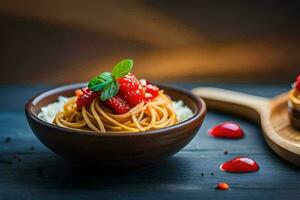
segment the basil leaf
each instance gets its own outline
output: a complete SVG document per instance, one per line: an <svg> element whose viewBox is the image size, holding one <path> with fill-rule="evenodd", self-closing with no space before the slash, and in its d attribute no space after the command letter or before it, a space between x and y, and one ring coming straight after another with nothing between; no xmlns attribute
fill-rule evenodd
<svg viewBox="0 0 300 200"><path fill-rule="evenodd" d="M93 91L99 91L103 89L106 85L114 80L111 74L112 73L106 72L104 72L95 77L91 80L90 81L88 84L88 88Z"/></svg>
<svg viewBox="0 0 300 200"><path fill-rule="evenodd" d="M112 81L106 85L105 86L102 90L101 92L100 99L103 101L107 100L115 96L117 93L119 89L119 87L118 83L114 80L115 81Z"/></svg>
<svg viewBox="0 0 300 200"><path fill-rule="evenodd" d="M128 74L131 70L133 66L133 60L131 59L125 59L123 60L122 60L114 66L113 70L112 71L112 75L115 79L120 78Z"/></svg>

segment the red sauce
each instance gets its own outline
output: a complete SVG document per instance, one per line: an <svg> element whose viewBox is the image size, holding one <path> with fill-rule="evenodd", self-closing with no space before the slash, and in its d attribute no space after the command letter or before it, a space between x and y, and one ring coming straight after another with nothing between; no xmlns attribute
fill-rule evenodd
<svg viewBox="0 0 300 200"><path fill-rule="evenodd" d="M229 185L227 183L223 182L219 182L216 186L216 189L219 190L229 190Z"/></svg>
<svg viewBox="0 0 300 200"><path fill-rule="evenodd" d="M228 138L236 139L237 138L241 138L244 136L244 132L240 126L236 123L232 122L224 122L220 124L216 126L215 126L209 130L209 134L213 136L213 137Z"/></svg>
<svg viewBox="0 0 300 200"><path fill-rule="evenodd" d="M259 170L259 166L257 163L257 162L250 158L246 157L237 157L222 164L221 164L220 168L222 171L238 173L253 172L257 171Z"/></svg>

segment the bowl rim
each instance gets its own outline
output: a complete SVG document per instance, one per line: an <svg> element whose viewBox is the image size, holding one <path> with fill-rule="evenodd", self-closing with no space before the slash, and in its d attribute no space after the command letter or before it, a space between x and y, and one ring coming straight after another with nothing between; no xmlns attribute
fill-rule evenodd
<svg viewBox="0 0 300 200"><path fill-rule="evenodd" d="M196 109L193 116L177 124L167 127L162 128L160 129L137 132L126 133L126 134L120 132L108 133L99 134L92 131L82 131L60 127L56 125L46 122L41 119L35 114L32 111L32 107L34 107L36 103L50 95L60 92L64 91L77 89L87 85L87 83L83 82L81 83L76 83L68 84L56 87L52 89L41 92L34 96L28 100L25 106L25 112L26 116L34 121L39 124L55 130L61 131L78 135L94 136L98 137L102 137L127 136L127 137L134 136L141 136L157 134L161 134L168 133L170 130L180 128L178 127L186 126L197 120L205 117L206 113L206 105L204 101L201 97L195 95L186 89L179 88L175 86L169 84L161 83L155 83L158 87L165 88L169 90L173 90L182 94L189 97L196 105Z"/></svg>

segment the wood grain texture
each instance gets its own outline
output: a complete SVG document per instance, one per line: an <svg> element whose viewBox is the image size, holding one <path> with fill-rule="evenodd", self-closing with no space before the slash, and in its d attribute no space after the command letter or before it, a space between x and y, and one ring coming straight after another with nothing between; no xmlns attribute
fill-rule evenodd
<svg viewBox="0 0 300 200"><path fill-rule="evenodd" d="M292 126L288 117L288 104L287 106L288 96L286 92L272 99L268 99L236 92L215 88L194 88L192 92L204 98L210 108L231 113L245 117L257 122L260 123L265 138L267 142L273 150L285 159L300 167L300 132L293 127Z"/></svg>
<svg viewBox="0 0 300 200"><path fill-rule="evenodd" d="M51 152L36 139L27 124L23 110L25 103L31 96L52 87L46 86L0 86L0 92L7 94L0 105L0 160L12 161L11 165L0 163L0 196L4 199L46 199L84 199L123 199L127 200L134 199L232 199L300 199L300 182L299 169L280 158L269 149L265 142L258 126L245 120L220 113L209 111L203 126L192 142L181 151L165 162L150 168L134 171L124 171L120 170L110 171L103 171L94 166L70 165ZM257 173L241 174L232 174L219 171L218 167L224 161L240 155L250 156L258 162L261 168ZM245 132L245 138L238 140L215 139L207 135L207 131L210 127L224 121L235 121L241 125ZM262 96L269 98L283 92L288 89L290 85L261 85L205 84L216 87L220 87ZM229 191L216 191L213 186L220 181L224 181L230 184L231 188ZM186 84L174 83L177 87L184 87L188 89L199 86L204 86L204 84ZM6 136L11 138L10 143L5 143ZM15 159L15 153L21 158L20 162ZM223 153L224 149L228 150L228 156ZM15 98L15 103L11 103L11 98ZM35 150L30 150L33 145ZM38 168L42 168L41 174Z"/></svg>

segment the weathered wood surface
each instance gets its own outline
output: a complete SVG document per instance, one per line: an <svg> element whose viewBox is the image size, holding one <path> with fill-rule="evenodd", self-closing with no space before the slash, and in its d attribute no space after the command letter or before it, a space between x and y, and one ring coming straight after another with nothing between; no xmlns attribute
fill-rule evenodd
<svg viewBox="0 0 300 200"><path fill-rule="evenodd" d="M255 124L230 116L218 113L209 112L201 130L191 143L173 157L163 163L150 168L127 171L118 170L110 171L100 169L94 166L82 166L69 164L45 148L34 136L28 126L23 111L25 101L35 93L51 87L41 86L0 86L0 94L5 94L0 105L0 161L8 161L12 164L0 162L0 199L140 199L240 199L244 198L251 199L300 199L300 170L277 156L271 151L265 143L259 127ZM218 168L222 162L238 155L250 156L260 164L261 169L257 173L241 174L232 174L221 172ZM241 124L247 136L240 140L229 140L217 139L207 136L207 130L218 122L233 120ZM253 85L230 85L212 85L219 87L236 90L267 97L271 97L288 89L288 85L283 86ZM230 184L231 188L229 191L218 191L213 188L218 181L224 181ZM182 87L190 88L204 85L198 84L175 84ZM229 150L227 155L223 154L224 149ZM5 142L7 137L11 138L10 142Z"/></svg>

